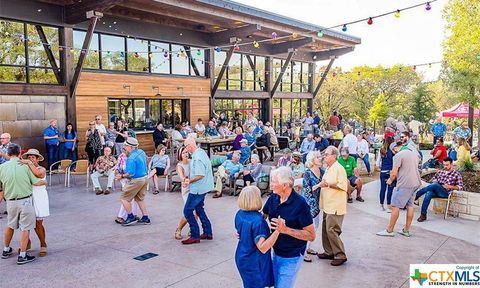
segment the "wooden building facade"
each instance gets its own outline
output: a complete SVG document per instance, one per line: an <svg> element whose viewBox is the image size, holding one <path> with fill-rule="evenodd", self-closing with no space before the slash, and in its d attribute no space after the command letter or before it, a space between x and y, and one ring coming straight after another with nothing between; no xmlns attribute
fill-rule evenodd
<svg viewBox="0 0 480 288"><path fill-rule="evenodd" d="M320 89L324 76L316 74L315 61L330 60L326 73L336 57L352 51L361 42L359 38L328 30L321 27L226 0L0 0L0 123L0 132L10 132L15 142L30 147L43 148L42 132L52 118L58 119L61 132L67 122L73 123L80 135L79 152L83 151L83 136L90 122L98 113L104 117L104 124L118 118L126 119L137 134L142 146L148 151L153 151L151 132L156 122L162 121L166 127L171 127L181 121L195 123L198 118L207 119L215 112L225 111L230 116L244 117L251 110L259 119L272 122L277 128L296 114L301 115L312 109L312 101Z"/></svg>

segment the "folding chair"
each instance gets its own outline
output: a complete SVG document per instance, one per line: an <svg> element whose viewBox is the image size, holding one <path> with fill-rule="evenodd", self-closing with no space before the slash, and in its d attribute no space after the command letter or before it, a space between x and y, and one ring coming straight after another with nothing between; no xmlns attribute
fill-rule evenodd
<svg viewBox="0 0 480 288"><path fill-rule="evenodd" d="M66 177L68 167L72 164L72 160L68 159L63 159L65 160L61 160L54 163L49 167L49 186L51 186L52 173L53 174L65 174ZM56 170L53 170L53 167L58 164L60 164Z"/></svg>
<svg viewBox="0 0 480 288"><path fill-rule="evenodd" d="M70 181L71 175L86 175L86 187L88 188L89 184L90 174L89 168L89 164L88 160L79 160L72 163L68 167L66 176L65 187L70 187ZM75 165L75 171L71 170ZM75 182L75 178L73 178L74 180Z"/></svg>

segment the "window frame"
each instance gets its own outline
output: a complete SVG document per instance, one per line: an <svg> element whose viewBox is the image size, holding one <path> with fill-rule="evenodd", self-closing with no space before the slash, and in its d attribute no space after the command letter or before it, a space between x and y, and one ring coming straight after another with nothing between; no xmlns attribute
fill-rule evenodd
<svg viewBox="0 0 480 288"><path fill-rule="evenodd" d="M22 33L22 39L24 47L23 51L24 63L23 65L17 64L6 64L0 63L0 67L15 68L24 69L25 73L25 81L20 82L8 81L0 81L0 83L13 84L45 85L59 86L64 85L64 75L62 67L64 66L62 54L65 53L65 49L62 51L58 51L59 64L57 69L47 66L34 66L30 65L29 40L28 25L39 25L45 27L57 29L56 38L57 36L56 42L59 46L63 46L63 43L61 43L60 30L62 27L58 26L29 21L23 21L15 19L0 17L0 22L9 22L18 23L23 26ZM39 69L48 70L54 73L53 71L58 70L61 77L59 84L55 77L55 83L36 83L31 81L31 75L30 71L30 70ZM51 46L52 44L51 39L48 39ZM12 34L10 37L14 37Z"/></svg>

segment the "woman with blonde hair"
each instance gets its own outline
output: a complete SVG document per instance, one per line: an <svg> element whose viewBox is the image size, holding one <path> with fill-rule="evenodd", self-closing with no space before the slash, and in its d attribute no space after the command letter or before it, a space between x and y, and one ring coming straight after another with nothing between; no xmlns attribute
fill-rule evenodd
<svg viewBox="0 0 480 288"><path fill-rule="evenodd" d="M458 145L456 149L457 153L457 163L462 162L466 162L471 161L471 157L470 152L471 152L471 148L468 142L467 142L465 138L458 138Z"/></svg>
<svg viewBox="0 0 480 288"><path fill-rule="evenodd" d="M320 211L319 207L320 187L320 183L323 176L323 170L321 169L322 161L322 157L320 151L312 151L307 154L307 160L305 166L307 168L303 177L303 184L301 194L305 199L307 203L310 207L310 212L313 219L314 227L316 232L319 225L319 218ZM310 240L307 244L306 250L307 254L305 254L304 259L305 262L312 262L312 260L308 254L313 255L317 255L318 253L310 248Z"/></svg>
<svg viewBox="0 0 480 288"><path fill-rule="evenodd" d="M262 287L270 287L274 285L271 254L270 250L277 240L280 234L277 230L270 234L269 226L259 211L262 207L261 193L258 187L254 186L248 186L243 188L238 199L238 205L240 209L236 214L235 219L235 227L239 241L237 247L235 255L235 262L238 270L243 282L243 287L251 288Z"/></svg>

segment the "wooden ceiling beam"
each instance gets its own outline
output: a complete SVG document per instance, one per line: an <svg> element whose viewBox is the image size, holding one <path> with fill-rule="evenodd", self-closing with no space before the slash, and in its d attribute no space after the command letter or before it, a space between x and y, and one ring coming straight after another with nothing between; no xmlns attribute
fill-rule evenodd
<svg viewBox="0 0 480 288"><path fill-rule="evenodd" d="M296 49L312 43L314 42L313 38L312 37L309 37L305 38L293 41L288 41L277 44L271 44L267 46L268 51L273 55L285 53L291 49Z"/></svg>
<svg viewBox="0 0 480 288"><path fill-rule="evenodd" d="M345 47L333 49L312 53L312 60L317 61L325 60L329 59L334 56L337 57L348 53L354 51L354 46Z"/></svg>
<svg viewBox="0 0 480 288"><path fill-rule="evenodd" d="M69 24L77 24L88 20L87 16L87 12L92 11L103 12L117 5L121 4L125 0L84 0L79 2L65 6L64 10L64 14L65 22Z"/></svg>
<svg viewBox="0 0 480 288"><path fill-rule="evenodd" d="M230 44L230 38L235 37L241 39L243 39L250 35L254 35L256 32L261 31L261 26L257 24L249 24L238 28L230 29L220 32L212 33L210 42L212 46L217 46L221 45Z"/></svg>

